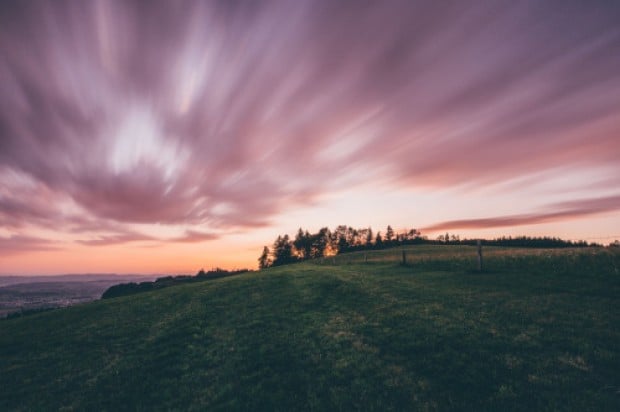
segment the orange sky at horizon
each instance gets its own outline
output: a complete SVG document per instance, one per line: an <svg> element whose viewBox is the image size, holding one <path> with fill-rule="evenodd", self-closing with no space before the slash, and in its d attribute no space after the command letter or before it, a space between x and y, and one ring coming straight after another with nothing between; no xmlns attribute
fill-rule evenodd
<svg viewBox="0 0 620 412"><path fill-rule="evenodd" d="M385 228L390 224L398 234L406 229L423 227L414 224L415 219L410 219L408 207L393 207L373 217L371 208L365 215L358 206L356 217L347 223L345 218L352 210L343 206L344 200L296 211L281 217L271 226L244 233L233 234L222 238L187 244L183 243L159 241L139 241L126 244L103 246L90 246L68 241L56 245L59 249L17 253L0 257L0 275L41 275L103 273L161 275L195 274L201 269L209 270L218 267L230 270L246 268L257 269L257 261L264 245L270 247L277 236L287 234L293 238L299 226L313 233L326 226L332 230L340 224L361 228L371 227L376 234L378 230L385 234ZM620 239L620 230L616 230L617 236L609 236L609 227L618 229L617 223L620 219L620 212L612 212L584 218L520 226L473 229L447 229L421 232L432 239L447 232L458 235L462 238L493 238L503 236L551 236L569 240L583 240L603 244L607 244ZM403 197L390 192L387 201L394 203ZM328 216L324 210L331 208L332 213ZM449 217L451 212L449 207L444 213Z"/></svg>

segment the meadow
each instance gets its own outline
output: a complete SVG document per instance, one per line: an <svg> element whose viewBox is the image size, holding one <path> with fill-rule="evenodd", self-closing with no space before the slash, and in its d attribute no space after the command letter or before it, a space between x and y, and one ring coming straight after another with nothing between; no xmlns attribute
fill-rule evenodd
<svg viewBox="0 0 620 412"><path fill-rule="evenodd" d="M461 410L620 410L620 254L612 249L596 248L549 250L484 248L484 271L475 271L475 248L464 246L423 246L406 247L407 265L401 265L402 249L353 253L209 281L181 285L125 297L109 299L0 322L0 410Z"/></svg>

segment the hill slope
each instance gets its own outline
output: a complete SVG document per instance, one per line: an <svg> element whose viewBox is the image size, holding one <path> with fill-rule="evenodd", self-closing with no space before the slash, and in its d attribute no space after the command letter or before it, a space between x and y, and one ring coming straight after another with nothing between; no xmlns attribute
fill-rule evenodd
<svg viewBox="0 0 620 412"><path fill-rule="evenodd" d="M618 255L600 253L598 259L608 262L585 272L575 265L560 273L537 273L508 270L484 273L432 271L389 263L375 263L332 266L307 263L276 268L242 276L179 286L0 322L0 410L40 409L119 410L185 409L204 410L295 410L510 409L616 410L620 409L620 312L620 277L617 272Z"/></svg>

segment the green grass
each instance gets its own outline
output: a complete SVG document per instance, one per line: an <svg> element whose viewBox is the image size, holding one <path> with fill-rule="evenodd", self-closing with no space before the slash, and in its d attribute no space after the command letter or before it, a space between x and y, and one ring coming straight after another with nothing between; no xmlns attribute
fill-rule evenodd
<svg viewBox="0 0 620 412"><path fill-rule="evenodd" d="M548 252L498 249L495 262L489 252L489 268L481 274L468 267L452 271L439 268L471 264L471 259L459 246L423 246L428 249L406 267L379 257L369 263L333 264L309 262L214 281L177 286L143 294L97 302L0 322L0 410L475 410L620 410L620 281L618 253L602 250Z"/></svg>

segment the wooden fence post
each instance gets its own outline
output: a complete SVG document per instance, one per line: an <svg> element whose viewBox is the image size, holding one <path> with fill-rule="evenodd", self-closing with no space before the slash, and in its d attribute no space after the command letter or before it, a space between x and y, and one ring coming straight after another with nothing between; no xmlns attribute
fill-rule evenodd
<svg viewBox="0 0 620 412"><path fill-rule="evenodd" d="M368 263L368 260L367 253L364 253L364 263Z"/></svg>
<svg viewBox="0 0 620 412"><path fill-rule="evenodd" d="M406 265L406 254L405 250L402 250L402 264L405 265Z"/></svg>
<svg viewBox="0 0 620 412"><path fill-rule="evenodd" d="M477 241L477 255L478 271L482 271L483 258L482 253L482 248L481 241L479 238Z"/></svg>

